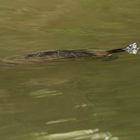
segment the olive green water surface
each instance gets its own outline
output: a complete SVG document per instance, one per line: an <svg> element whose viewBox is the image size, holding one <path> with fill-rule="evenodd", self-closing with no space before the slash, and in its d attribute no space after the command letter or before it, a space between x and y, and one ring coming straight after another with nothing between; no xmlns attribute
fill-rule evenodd
<svg viewBox="0 0 140 140"><path fill-rule="evenodd" d="M96 140L107 132L111 133L115 140L140 140L140 134L140 67L139 63L140 59L140 55L129 55L125 53L114 55L119 58L113 60L103 59L97 60L88 59L51 62L44 64L36 64L30 65L26 64L20 65L4 64L0 64L0 140L83 140ZM140 1L136 0L132 1L128 0L64 0L13 0L0 0L0 57L4 58L36 51L60 49L79 49L83 48L110 49L124 46L132 42L136 42L140 44L139 38L140 34L139 28L140 22ZM85 136L85 131L99 129L101 133Z"/></svg>

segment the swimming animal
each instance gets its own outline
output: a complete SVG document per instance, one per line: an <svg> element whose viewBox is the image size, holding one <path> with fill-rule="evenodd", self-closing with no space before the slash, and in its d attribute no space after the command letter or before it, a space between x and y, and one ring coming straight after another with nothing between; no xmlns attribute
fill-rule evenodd
<svg viewBox="0 0 140 140"><path fill-rule="evenodd" d="M27 54L22 56L17 56L10 58L0 60L3 62L10 63L33 63L37 62L42 63L47 62L52 60L67 59L85 58L89 58L89 57L93 58L97 58L110 57L113 53L128 52L130 54L137 54L138 48L136 43L131 43L133 44L129 44L127 47L123 48L119 48L106 51L107 50L99 50L91 49L73 50L63 50L45 51L39 52Z"/></svg>

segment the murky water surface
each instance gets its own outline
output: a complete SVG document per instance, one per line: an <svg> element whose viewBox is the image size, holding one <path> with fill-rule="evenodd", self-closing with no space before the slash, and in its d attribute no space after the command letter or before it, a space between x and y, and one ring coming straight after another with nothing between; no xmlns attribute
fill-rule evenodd
<svg viewBox="0 0 140 140"><path fill-rule="evenodd" d="M129 55L124 53L115 55L118 59L111 60L103 59L97 60L88 59L50 62L46 64L35 64L31 65L25 64L18 65L0 64L0 139L3 140L100 140L140 140L140 113L139 109L140 103L140 64L139 66L140 55ZM110 0L106 1L102 0L42 0L13 0L0 0L0 54L1 58L37 51L60 49L76 49L83 48L110 49L124 46L131 42L136 42L140 44L139 38L140 34L139 30L140 20L140 0L133 1L125 0Z"/></svg>

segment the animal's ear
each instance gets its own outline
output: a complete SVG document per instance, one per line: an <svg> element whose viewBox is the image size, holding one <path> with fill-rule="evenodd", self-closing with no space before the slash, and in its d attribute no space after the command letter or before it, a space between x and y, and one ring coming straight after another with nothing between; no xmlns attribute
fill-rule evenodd
<svg viewBox="0 0 140 140"><path fill-rule="evenodd" d="M113 55L106 57L102 58L103 61L113 61L119 58L117 55Z"/></svg>

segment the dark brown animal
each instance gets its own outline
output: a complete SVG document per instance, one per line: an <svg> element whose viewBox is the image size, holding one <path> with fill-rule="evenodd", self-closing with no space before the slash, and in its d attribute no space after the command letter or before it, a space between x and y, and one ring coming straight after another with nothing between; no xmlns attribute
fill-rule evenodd
<svg viewBox="0 0 140 140"><path fill-rule="evenodd" d="M38 52L24 55L22 56L17 56L9 58L6 58L1 60L2 62L11 63L18 63L16 64L25 63L38 63L36 62L42 63L54 60L70 59L87 58L99 58L108 57L112 55L112 51L108 51L98 50L88 49L90 50L64 50L48 51Z"/></svg>

